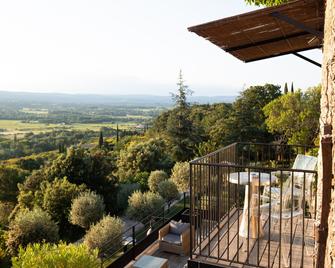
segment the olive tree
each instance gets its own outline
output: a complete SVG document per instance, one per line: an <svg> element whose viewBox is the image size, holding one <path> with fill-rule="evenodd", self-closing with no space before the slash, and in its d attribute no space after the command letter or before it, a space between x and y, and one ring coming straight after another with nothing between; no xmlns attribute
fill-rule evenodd
<svg viewBox="0 0 335 268"><path fill-rule="evenodd" d="M105 207L102 196L98 195L95 192L87 191L82 193L72 201L69 218L71 223L77 225L85 229L89 229L90 225L95 223L100 220L103 216L105 209Z"/></svg>

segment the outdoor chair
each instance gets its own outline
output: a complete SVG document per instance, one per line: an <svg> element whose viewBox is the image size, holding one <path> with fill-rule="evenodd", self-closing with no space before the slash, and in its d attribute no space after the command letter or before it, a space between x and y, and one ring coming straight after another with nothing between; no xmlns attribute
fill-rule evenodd
<svg viewBox="0 0 335 268"><path fill-rule="evenodd" d="M159 230L159 248L160 250L181 255L183 256L188 255L190 248L190 227L189 223L185 223L172 221Z"/></svg>
<svg viewBox="0 0 335 268"><path fill-rule="evenodd" d="M283 242L289 244L291 235L290 231L286 231L290 229L289 226L294 223L297 224L302 220L306 211L306 202L311 206L312 190L312 183L315 177L313 173L307 173L300 171L293 171L296 170L314 171L317 163L317 157L307 156L298 154L292 167L292 171L286 172L280 172L275 175L281 180L282 188L274 187L269 186L265 187L262 199L265 203L260 206L261 217L266 220L270 217L273 224L270 225L274 226L281 221L282 225L283 237ZM289 248L284 246L282 250L282 256L285 268L289 266ZM257 195L252 198L259 198Z"/></svg>

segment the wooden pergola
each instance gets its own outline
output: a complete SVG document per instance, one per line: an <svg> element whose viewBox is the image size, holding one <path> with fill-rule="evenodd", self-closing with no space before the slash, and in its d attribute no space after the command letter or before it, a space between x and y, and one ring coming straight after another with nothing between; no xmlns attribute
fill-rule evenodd
<svg viewBox="0 0 335 268"><path fill-rule="evenodd" d="M323 41L324 15L324 2L319 0L297 0L279 6L266 8L206 23L188 28L189 30L206 39L237 58L245 62L250 62L269 58L289 54L293 54L314 64L321 67L320 64L300 54L298 52L322 47Z"/></svg>

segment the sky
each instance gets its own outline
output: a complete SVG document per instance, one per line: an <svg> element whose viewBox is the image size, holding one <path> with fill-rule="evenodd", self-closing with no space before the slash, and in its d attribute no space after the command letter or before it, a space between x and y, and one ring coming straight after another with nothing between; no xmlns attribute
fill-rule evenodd
<svg viewBox="0 0 335 268"><path fill-rule="evenodd" d="M188 31L187 27L257 9L245 4L243 0L96 0L12 0L0 2L0 90L9 91L18 91L107 94L137 94L168 95L175 90L179 71L181 68L187 85L193 90L195 95L213 96L218 95L236 95L247 86L268 83L281 84L293 82L296 88L306 88L320 83L321 72L319 68L292 55L279 57L251 63L244 63L202 38ZM302 53L321 63L321 50L313 50Z"/></svg>

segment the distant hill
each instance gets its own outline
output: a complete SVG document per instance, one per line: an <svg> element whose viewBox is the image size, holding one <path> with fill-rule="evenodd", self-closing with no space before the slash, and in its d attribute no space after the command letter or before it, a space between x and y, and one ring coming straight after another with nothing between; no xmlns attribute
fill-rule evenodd
<svg viewBox="0 0 335 268"><path fill-rule="evenodd" d="M119 106L117 105L134 106L171 106L173 103L170 96L141 95L105 95L83 94L74 94L52 93L38 93L14 92L0 91L0 103L15 103L38 104L48 103L53 104L102 104ZM188 99L191 103L208 104L223 102L230 103L235 100L236 96L192 96Z"/></svg>

